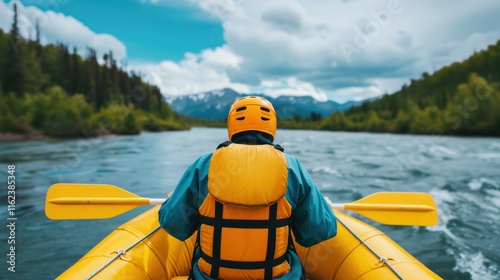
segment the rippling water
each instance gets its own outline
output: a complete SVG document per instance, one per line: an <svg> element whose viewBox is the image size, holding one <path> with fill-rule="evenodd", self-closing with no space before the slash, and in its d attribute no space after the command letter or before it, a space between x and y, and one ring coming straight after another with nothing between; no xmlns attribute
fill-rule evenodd
<svg viewBox="0 0 500 280"><path fill-rule="evenodd" d="M380 229L427 266L445 279L500 279L500 244L497 240L500 235L500 138L466 138L353 133L279 130L276 141L289 153L297 157L307 169L320 190L335 202L351 202L372 193L383 191L417 191L430 192L435 198L439 213L439 225L431 227L403 227L385 226L360 218ZM104 220L50 221L44 215L45 194L49 186L57 182L102 183L113 184L145 197L162 197L173 188L188 165L200 155L211 151L227 138L225 130L199 128L189 131L157 133L144 133L139 136L114 136L103 138L72 140L50 140L0 143L1 181L7 181L7 165L16 164L16 227L16 274L8 272L6 239L8 234L3 224L0 239L2 243L0 254L4 256L0 270L0 279L53 279L71 265L116 227L147 208L142 207L112 219ZM7 224L6 190L5 183L0 192L0 220Z"/></svg>

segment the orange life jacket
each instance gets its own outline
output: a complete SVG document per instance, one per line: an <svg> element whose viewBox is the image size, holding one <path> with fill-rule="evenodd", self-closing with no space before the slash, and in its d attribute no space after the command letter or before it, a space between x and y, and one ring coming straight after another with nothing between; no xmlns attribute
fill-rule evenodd
<svg viewBox="0 0 500 280"><path fill-rule="evenodd" d="M287 189L288 173L285 155L270 145L250 145L232 144L213 152L208 174L208 194L199 210L201 217L200 239L201 255L198 265L200 271L215 279L270 279L284 275L289 271L290 267L286 259L289 245L289 223L292 209L285 197Z"/></svg>

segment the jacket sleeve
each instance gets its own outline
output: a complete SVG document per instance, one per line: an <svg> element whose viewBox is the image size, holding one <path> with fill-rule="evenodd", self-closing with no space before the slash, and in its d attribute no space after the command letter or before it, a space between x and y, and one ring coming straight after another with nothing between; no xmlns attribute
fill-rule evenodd
<svg viewBox="0 0 500 280"><path fill-rule="evenodd" d="M161 226L171 235L179 240L183 241L190 237L200 226L199 217L199 210L200 200L204 199L203 190L202 186L206 180L206 171L208 167L209 160L206 156L202 156L190 166L188 168L183 175L170 198L161 205L159 212L159 221Z"/></svg>
<svg viewBox="0 0 500 280"><path fill-rule="evenodd" d="M302 246L309 247L331 238L335 236L337 232L337 227L336 218L331 208L325 200L320 192L313 182L310 176L300 163L299 161L288 155L288 166L289 170L288 181L288 191L287 195L292 205L292 220L291 227L297 242Z"/></svg>

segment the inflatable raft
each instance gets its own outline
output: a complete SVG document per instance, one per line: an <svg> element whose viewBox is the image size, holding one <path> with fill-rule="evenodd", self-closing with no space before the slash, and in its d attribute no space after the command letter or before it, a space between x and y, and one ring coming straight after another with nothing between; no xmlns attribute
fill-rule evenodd
<svg viewBox="0 0 500 280"><path fill-rule="evenodd" d="M157 213L160 206L156 206L122 225L115 230L61 275L57 279L174 279L186 279L190 270L192 254L196 237L196 233L186 241L182 242L172 237L159 226ZM308 279L382 279L386 280L395 279L442 279L388 237L378 230L344 213L334 210L338 218L338 232L337 236L307 249L296 244L296 249L305 268Z"/></svg>

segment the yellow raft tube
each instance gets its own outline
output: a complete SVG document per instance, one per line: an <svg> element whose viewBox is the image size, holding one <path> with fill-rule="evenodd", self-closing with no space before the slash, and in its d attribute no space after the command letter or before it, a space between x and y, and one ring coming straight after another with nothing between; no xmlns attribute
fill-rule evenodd
<svg viewBox="0 0 500 280"><path fill-rule="evenodd" d="M122 280L131 279L185 279L190 270L192 254L197 233L183 243L171 236L159 226L157 214L160 206L156 206L119 227L98 244L78 261L56 279L118 279ZM442 279L426 267L383 233L376 229L344 213L334 210L339 220L337 236L307 249L296 244L296 249L305 268L308 279L340 279L344 280L357 279L383 280L398 279Z"/></svg>

